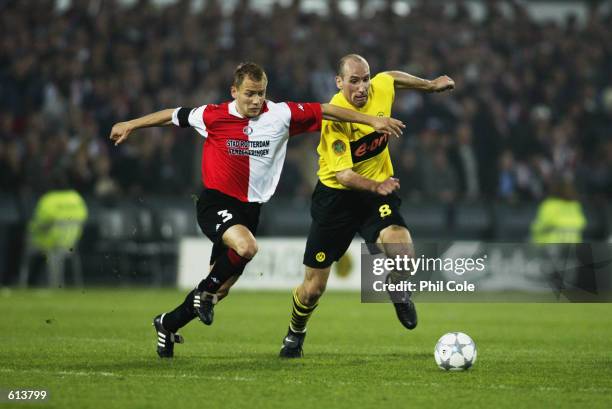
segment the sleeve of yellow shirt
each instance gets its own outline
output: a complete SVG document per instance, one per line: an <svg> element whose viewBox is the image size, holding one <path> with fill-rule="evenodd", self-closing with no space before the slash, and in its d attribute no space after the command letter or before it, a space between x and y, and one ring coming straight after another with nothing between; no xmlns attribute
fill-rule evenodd
<svg viewBox="0 0 612 409"><path fill-rule="evenodd" d="M322 126L322 142L320 145L320 154L327 164L330 170L336 172L343 170L352 168L353 166L348 135L347 124L338 122L327 121L323 121Z"/></svg>
<svg viewBox="0 0 612 409"><path fill-rule="evenodd" d="M376 86L377 89L383 91L386 96L390 99L390 103L393 104L395 93L394 80L392 76L383 72L376 75L372 80L373 86Z"/></svg>

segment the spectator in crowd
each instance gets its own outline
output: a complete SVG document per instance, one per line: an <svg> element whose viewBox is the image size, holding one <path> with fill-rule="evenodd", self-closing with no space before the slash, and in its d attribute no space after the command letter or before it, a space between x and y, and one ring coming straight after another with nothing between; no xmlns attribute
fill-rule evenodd
<svg viewBox="0 0 612 409"><path fill-rule="evenodd" d="M418 149L410 140L435 124L438 134L457 135L456 143L434 140L431 153L444 149L458 175L457 197L540 199L551 172L562 170L574 176L578 190L587 198L611 199L612 163L607 152L612 123L612 17L609 7L590 6L583 26L575 20L539 22L530 16L523 2L510 2L503 13L498 2L481 2L485 15L477 19L462 2L415 2L405 16L396 13L389 2L375 13L360 0L355 18L342 14L337 1L328 2L328 13L314 14L302 10L297 0L285 6L277 3L265 14L244 0L231 11L226 13L219 0L205 1L201 9L194 9L194 2L182 0L171 2L94 2L41 0L36 2L0 1L0 170L0 190L25 194L46 192L49 170L60 168L82 194L94 194L100 178L111 179L122 194L136 194L152 187L154 193L186 194L198 187L197 142L190 138L178 139L174 146L163 145L174 138L151 138L146 145L109 153L110 169L102 175L94 170L97 156L107 147L105 137L118 118L131 117L182 101L216 100L226 94L227 72L241 60L256 60L266 65L272 79L268 92L272 100L280 96L304 100L328 99L335 87L328 79L337 58L351 51L366 56L374 71L389 65L396 65L425 78L447 73L459 84L453 98L407 93L399 95L394 114L409 124L404 143ZM300 179L308 182L314 169L290 161L285 186L300 172ZM150 185L151 163L161 160L161 178L177 182ZM513 171L498 166L512 154ZM393 152L396 165L404 161L396 156L409 149L405 146ZM284 189L279 195L294 193L293 189ZM417 170L430 172L418 162ZM514 186L508 174L515 173ZM289 155L300 146L289 147Z"/></svg>
<svg viewBox="0 0 612 409"><path fill-rule="evenodd" d="M451 203L457 198L459 185L457 175L455 169L451 167L448 160L446 151L442 148L438 148L433 155L433 161L431 169L424 177L425 194L430 198L445 203Z"/></svg>
<svg viewBox="0 0 612 409"><path fill-rule="evenodd" d="M0 140L0 186L3 191L14 193L18 192L24 182L23 177L23 167L21 159L20 147L16 140L10 140L4 141Z"/></svg>
<svg viewBox="0 0 612 409"><path fill-rule="evenodd" d="M423 195L423 178L419 171L418 164L418 160L414 149L409 148L404 150L401 155L401 160L396 165L395 171L398 178L402 183L401 189L402 195L410 200L415 201L422 199Z"/></svg>
<svg viewBox="0 0 612 409"><path fill-rule="evenodd" d="M500 160L499 168L498 197L511 202L517 200L517 183L516 166L512 152L507 150L502 153Z"/></svg>
<svg viewBox="0 0 612 409"><path fill-rule="evenodd" d="M477 156L472 141L472 129L469 123L461 123L457 128L456 141L455 145L451 150L450 154L452 163L458 176L458 190L462 192L464 199L473 200L478 198L480 194L479 172Z"/></svg>

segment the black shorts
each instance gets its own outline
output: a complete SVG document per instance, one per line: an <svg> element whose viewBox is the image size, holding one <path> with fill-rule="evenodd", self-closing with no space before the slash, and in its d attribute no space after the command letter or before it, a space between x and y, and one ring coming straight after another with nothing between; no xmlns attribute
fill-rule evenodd
<svg viewBox="0 0 612 409"><path fill-rule="evenodd" d="M360 234L367 243L375 243L381 230L391 225L407 226L400 212L401 198L395 193L385 196L363 191L334 189L324 185L319 181L313 193L311 208L312 223L307 241L303 262L306 266L314 268L326 268L339 259L345 253L356 233Z"/></svg>
<svg viewBox="0 0 612 409"><path fill-rule="evenodd" d="M197 202L197 217L198 223L202 231L213 243L213 249L211 255L210 263L212 264L226 247L222 241L222 237L225 231L232 226L237 225L243 225L249 229L255 237L259 221L261 203L244 202L213 189L204 189L201 194Z"/></svg>

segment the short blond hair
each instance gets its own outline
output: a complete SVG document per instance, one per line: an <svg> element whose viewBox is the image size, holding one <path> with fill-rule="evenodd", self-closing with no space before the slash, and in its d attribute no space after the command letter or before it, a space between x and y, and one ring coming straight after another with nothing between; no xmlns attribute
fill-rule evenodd
<svg viewBox="0 0 612 409"><path fill-rule="evenodd" d="M243 62L238 65L234 72L233 85L237 88L241 87L240 86L247 77L256 82L259 82L263 80L267 83L267 76L265 72L261 66L255 63L251 62Z"/></svg>

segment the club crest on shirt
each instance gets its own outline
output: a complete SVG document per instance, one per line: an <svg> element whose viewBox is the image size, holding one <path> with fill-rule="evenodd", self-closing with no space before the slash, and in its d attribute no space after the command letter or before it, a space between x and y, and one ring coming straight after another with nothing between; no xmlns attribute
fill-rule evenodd
<svg viewBox="0 0 612 409"><path fill-rule="evenodd" d="M339 156L345 153L346 151L346 145L343 141L339 140L333 141L332 148L335 154Z"/></svg>
<svg viewBox="0 0 612 409"><path fill-rule="evenodd" d="M378 112L377 115L379 117L384 117L384 112Z"/></svg>
<svg viewBox="0 0 612 409"><path fill-rule="evenodd" d="M243 129L243 133L248 136L249 136L253 133L253 129L249 126L245 126Z"/></svg>

